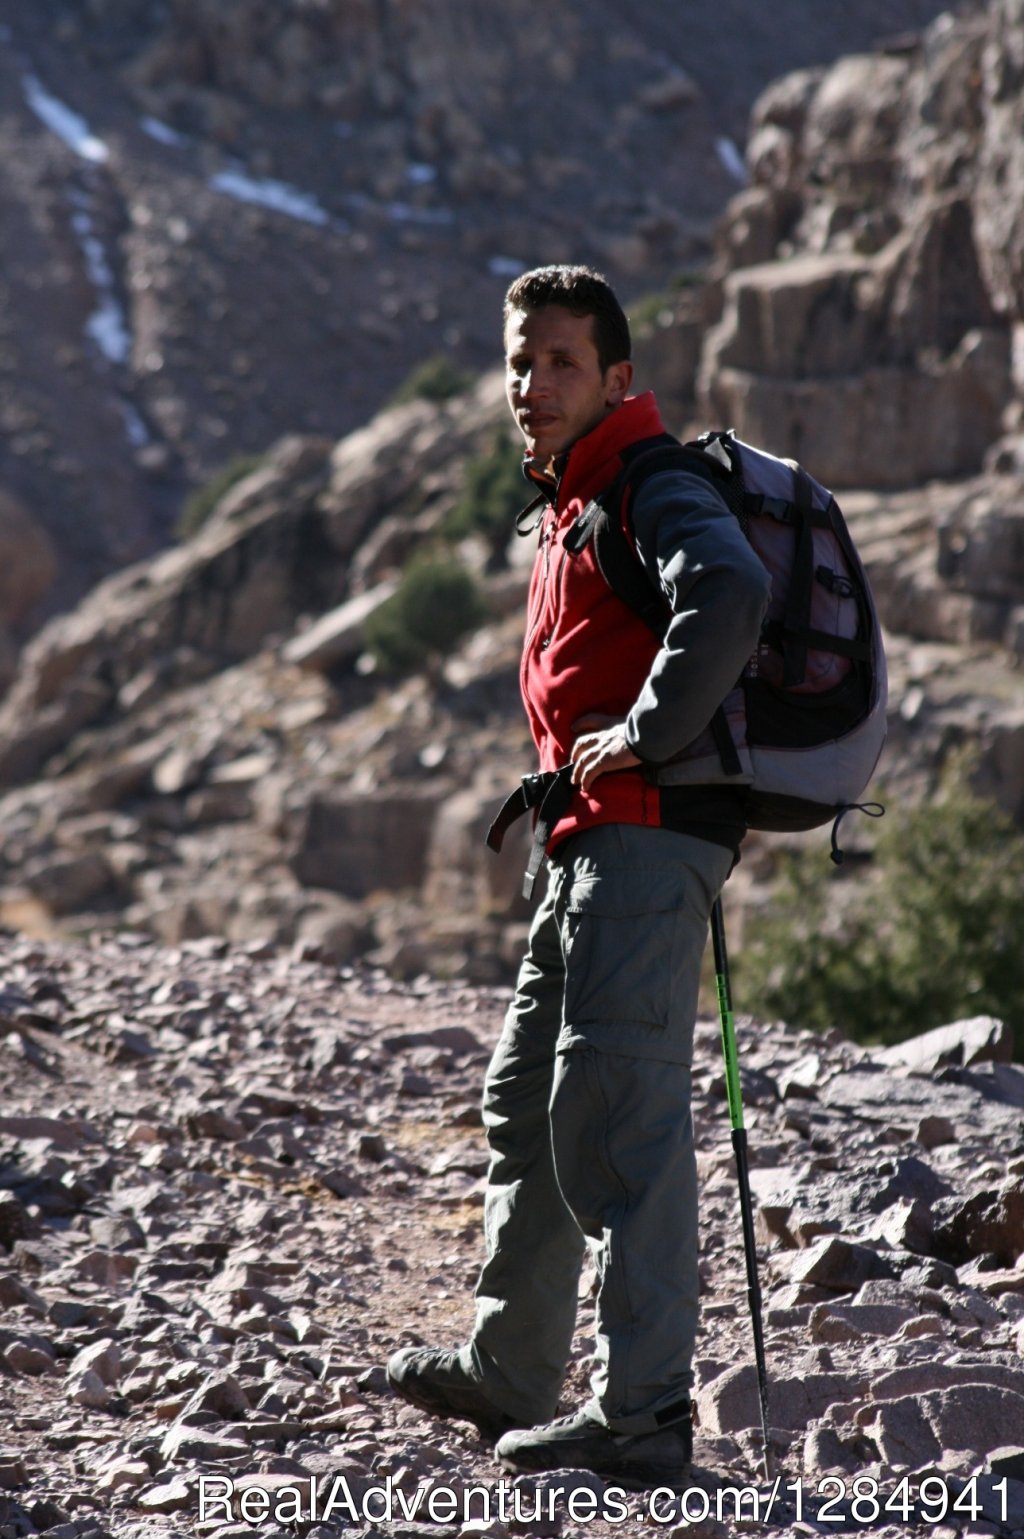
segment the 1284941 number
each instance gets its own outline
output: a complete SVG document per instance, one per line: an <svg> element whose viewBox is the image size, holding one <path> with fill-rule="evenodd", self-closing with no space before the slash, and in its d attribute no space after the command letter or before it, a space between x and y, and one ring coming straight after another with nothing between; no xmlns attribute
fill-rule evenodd
<svg viewBox="0 0 1024 1539"><path fill-rule="evenodd" d="M937 1474L917 1478L903 1477L891 1491L882 1490L876 1477L864 1475L847 1481L837 1476L824 1476L813 1487L815 1521L820 1524L854 1522L869 1524L882 1520L937 1524L953 1516L975 1521L984 1517L1007 1522L1007 1481L988 1478L982 1483L977 1475L954 1483ZM802 1516L803 1498L810 1494L797 1482L788 1488L797 1501L798 1517Z"/></svg>

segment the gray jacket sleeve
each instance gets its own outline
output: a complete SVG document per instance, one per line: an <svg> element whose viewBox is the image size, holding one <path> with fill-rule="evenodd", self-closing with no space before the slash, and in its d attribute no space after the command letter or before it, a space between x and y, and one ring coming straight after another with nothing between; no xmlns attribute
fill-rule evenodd
<svg viewBox="0 0 1024 1539"><path fill-rule="evenodd" d="M638 551L648 574L665 594L673 613L664 641L626 723L626 744L642 760L659 765L675 757L707 726L716 708L731 690L756 647L770 589L769 575L745 538L739 524L711 483L697 474L673 470L654 475L639 487L631 512Z"/></svg>

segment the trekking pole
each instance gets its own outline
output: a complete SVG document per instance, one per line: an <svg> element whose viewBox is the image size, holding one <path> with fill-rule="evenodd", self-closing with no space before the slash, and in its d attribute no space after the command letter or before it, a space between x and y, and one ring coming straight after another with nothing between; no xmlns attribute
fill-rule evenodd
<svg viewBox="0 0 1024 1539"><path fill-rule="evenodd" d="M769 1443L767 1399L767 1379L762 1322L762 1304L757 1268L756 1246L738 1059L733 1017L723 914L720 898L716 898L711 911L711 926L728 1102L739 1189L749 1301L758 1383L765 1472L768 1479L772 1479Z"/></svg>

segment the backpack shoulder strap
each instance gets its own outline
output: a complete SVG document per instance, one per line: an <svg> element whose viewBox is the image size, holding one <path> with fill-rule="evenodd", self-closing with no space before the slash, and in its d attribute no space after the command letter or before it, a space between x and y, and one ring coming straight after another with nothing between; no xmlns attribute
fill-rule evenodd
<svg viewBox="0 0 1024 1539"><path fill-rule="evenodd" d="M696 443L684 444L667 433L632 445L623 454L624 466L616 479L584 508L566 537L564 548L574 556L593 539L596 563L611 591L662 641L671 617L666 597L649 577L627 529L629 509L637 490L649 477L666 470L680 470L700 475L710 481L742 524L742 475L727 434L709 434ZM717 707L710 725L725 774L740 775L741 765L722 706Z"/></svg>
<svg viewBox="0 0 1024 1539"><path fill-rule="evenodd" d="M623 452L623 468L613 482L584 508L565 539L565 549L574 556L592 541L597 565L610 589L660 639L664 636L670 617L665 597L648 576L627 529L628 511L639 487L654 474L676 469L698 474L719 484L731 473L718 456L695 444L685 445L667 433L636 442Z"/></svg>

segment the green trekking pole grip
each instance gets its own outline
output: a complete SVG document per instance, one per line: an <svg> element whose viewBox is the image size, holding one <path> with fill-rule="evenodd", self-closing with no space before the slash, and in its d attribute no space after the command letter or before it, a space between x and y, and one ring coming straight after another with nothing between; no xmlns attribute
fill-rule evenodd
<svg viewBox="0 0 1024 1539"><path fill-rule="evenodd" d="M757 1374L765 1471L767 1479L772 1479L768 1427L767 1378L762 1319L762 1303L757 1267L756 1242L750 1184L746 1131L744 1125L741 1086L733 1015L723 914L721 900L717 897L711 909L711 925L728 1103L739 1190L749 1304Z"/></svg>

